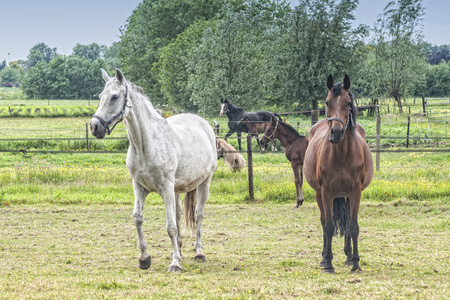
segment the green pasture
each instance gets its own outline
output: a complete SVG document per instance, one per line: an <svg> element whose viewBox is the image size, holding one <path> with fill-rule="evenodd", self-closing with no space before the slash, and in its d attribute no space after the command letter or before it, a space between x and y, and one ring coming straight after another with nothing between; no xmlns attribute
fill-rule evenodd
<svg viewBox="0 0 450 300"><path fill-rule="evenodd" d="M349 267L344 267L343 238L335 238L333 244L335 275L323 275L318 267L321 256L322 232L313 190L304 182L305 203L300 209L291 210L295 203L295 188L290 164L282 153L260 153L254 139L252 144L255 201L249 199L247 170L234 174L221 159L213 179L202 234L206 263L198 263L193 260L193 237L184 233L182 271L178 274L167 274L171 248L165 225L165 212L161 197L151 193L147 198L144 214L144 229L153 263L149 270L141 271L137 265L137 239L131 215L134 200L130 176L125 165L126 153L79 153L86 150L86 125L97 107L60 104L30 103L24 105L17 99L3 100L0 89L0 109L8 109L8 114L0 113L0 299L295 299L340 299L344 298L373 299L399 298L414 299L442 299L448 297L449 287L450 152L381 153L380 171L375 172L373 182L362 194L360 216L360 249L362 274L349 274ZM428 122L427 116L411 116L410 136L431 137L409 142L414 149L449 150L448 140L431 139L436 136L449 136L446 122ZM100 140L89 137L90 150L126 150L128 142L122 138L126 136L124 124L120 123L108 139ZM406 136L407 116L382 111L382 136ZM287 121L307 136L310 126L310 118L291 115ZM368 136L375 136L375 117L358 117ZM386 139L381 141L385 149L403 149L407 139ZM36 115L38 108L54 109L56 116ZM15 101L16 116L10 114L8 105L1 101ZM225 135L227 119L216 117L221 126L221 136ZM68 151L73 153L33 153L32 151ZM369 147L374 148L375 139L368 139ZM228 141L237 148L237 140L233 138ZM72 115L77 110L87 112L81 115ZM9 154L7 150L28 150ZM212 126L215 118L207 118Z"/></svg>
<svg viewBox="0 0 450 300"><path fill-rule="evenodd" d="M359 249L363 273L351 274L350 267L344 266L343 238L335 237L333 241L334 264L337 274L323 274L318 266L321 259L322 233L317 205L309 201L297 210L291 209L292 203L275 205L264 203L233 205L207 203L202 233L202 240L206 263L195 262L193 247L195 240L188 234L183 234L182 273L171 274L166 271L170 262L171 245L165 227L165 211L163 205L146 205L144 212L144 230L153 264L148 270L139 270L136 232L131 216L133 206L123 204L99 205L13 205L0 208L0 299L446 299L450 290L449 205L428 201L403 200L389 203L363 202L359 214L360 234Z"/></svg>

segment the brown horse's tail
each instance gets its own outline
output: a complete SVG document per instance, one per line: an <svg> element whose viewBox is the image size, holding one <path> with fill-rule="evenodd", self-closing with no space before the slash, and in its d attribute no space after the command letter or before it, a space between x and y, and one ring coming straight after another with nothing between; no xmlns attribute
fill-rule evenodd
<svg viewBox="0 0 450 300"><path fill-rule="evenodd" d="M333 205L333 221L335 228L335 235L339 234L340 236L344 235L349 232L348 224L349 214L349 209L348 198L344 197L340 197L338 198L334 198Z"/></svg>
<svg viewBox="0 0 450 300"><path fill-rule="evenodd" d="M194 234L196 227L195 210L197 203L197 188L185 194L184 204L185 216L186 228L191 230L192 234Z"/></svg>

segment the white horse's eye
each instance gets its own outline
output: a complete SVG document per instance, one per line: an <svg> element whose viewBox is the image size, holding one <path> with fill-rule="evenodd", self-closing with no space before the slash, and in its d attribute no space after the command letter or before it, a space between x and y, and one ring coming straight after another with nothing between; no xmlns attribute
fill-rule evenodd
<svg viewBox="0 0 450 300"><path fill-rule="evenodd" d="M118 99L118 95L114 95L111 97L111 101L114 101Z"/></svg>

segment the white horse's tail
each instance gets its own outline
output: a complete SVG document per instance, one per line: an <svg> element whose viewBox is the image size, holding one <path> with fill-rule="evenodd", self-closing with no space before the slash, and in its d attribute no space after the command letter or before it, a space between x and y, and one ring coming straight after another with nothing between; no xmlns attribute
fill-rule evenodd
<svg viewBox="0 0 450 300"><path fill-rule="evenodd" d="M191 230L192 234L194 234L197 225L196 223L195 214L195 210L197 203L197 188L185 194L184 204L185 216L186 228Z"/></svg>
<svg viewBox="0 0 450 300"><path fill-rule="evenodd" d="M223 158L226 163L230 168L230 170L234 172L239 171L245 167L245 161L243 157L237 151L232 145L228 144L225 140L216 138L216 145L218 153L218 158L219 160L222 156Z"/></svg>

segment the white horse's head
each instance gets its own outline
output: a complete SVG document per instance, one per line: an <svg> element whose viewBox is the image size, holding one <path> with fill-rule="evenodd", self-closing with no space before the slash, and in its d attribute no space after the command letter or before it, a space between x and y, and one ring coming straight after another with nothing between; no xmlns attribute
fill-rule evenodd
<svg viewBox="0 0 450 300"><path fill-rule="evenodd" d="M100 103L96 112L90 122L91 131L94 136L101 139L105 137L106 134L110 134L116 125L126 117L129 111L129 94L127 82L122 72L118 69L116 69L115 77L110 77L104 69L101 69L103 78L106 83L103 91L100 95Z"/></svg>

